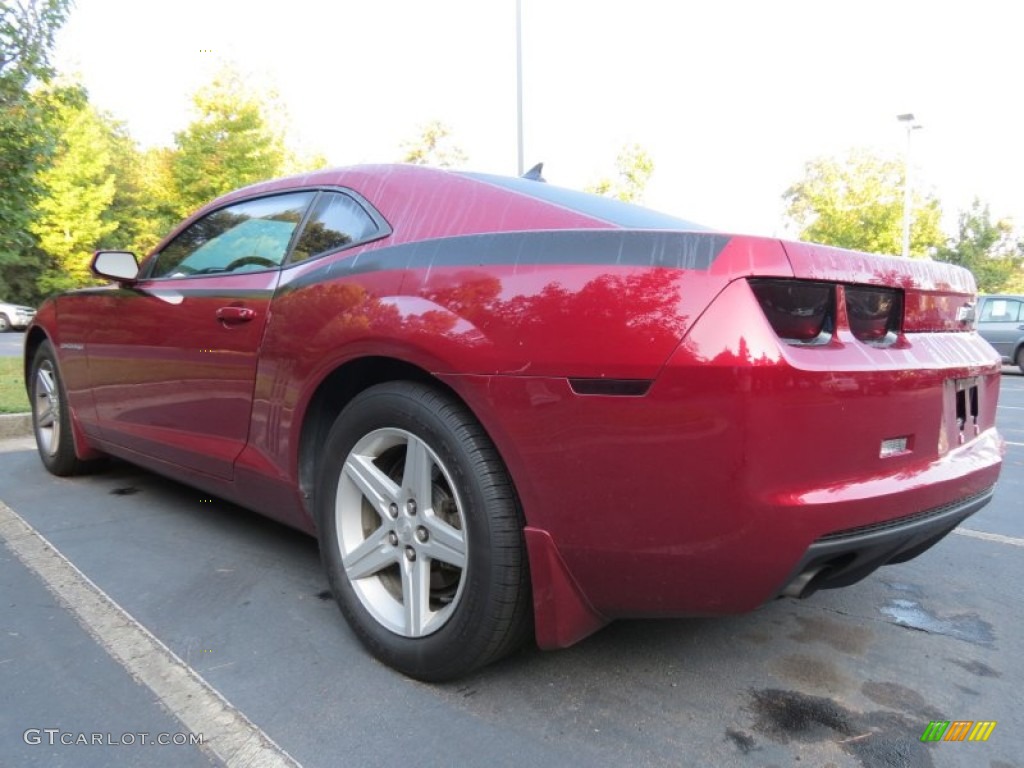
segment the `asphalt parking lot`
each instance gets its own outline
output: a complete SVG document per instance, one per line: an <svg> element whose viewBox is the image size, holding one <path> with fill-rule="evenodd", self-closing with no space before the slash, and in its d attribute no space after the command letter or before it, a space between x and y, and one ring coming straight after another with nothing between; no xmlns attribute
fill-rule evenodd
<svg viewBox="0 0 1024 768"><path fill-rule="evenodd" d="M780 600L739 618L617 622L572 649L549 654L530 649L458 683L433 686L410 681L373 661L359 646L330 598L313 540L184 486L118 462L96 476L62 480L45 473L29 440L7 441L0 457L0 622L0 766L216 766L220 754L232 765L375 766L966 766L1023 767L1024 603L1020 597L1024 553L1024 376L1007 367L998 419L1009 446L996 500L917 561L884 568L860 584L800 601ZM931 720L996 721L988 742L922 743L920 737ZM158 735L179 743L202 733L207 744L150 744ZM183 663L167 666L165 648ZM85 578L110 598L106 604ZM31 529L62 553L63 561Z"/></svg>
<svg viewBox="0 0 1024 768"><path fill-rule="evenodd" d="M18 331L13 331L0 334L0 357L21 357L24 353L24 332Z"/></svg>

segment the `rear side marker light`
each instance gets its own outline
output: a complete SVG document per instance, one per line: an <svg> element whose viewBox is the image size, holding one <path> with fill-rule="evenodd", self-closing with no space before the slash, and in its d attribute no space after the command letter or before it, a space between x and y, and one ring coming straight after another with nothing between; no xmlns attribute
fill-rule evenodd
<svg viewBox="0 0 1024 768"><path fill-rule="evenodd" d="M830 341L835 327L835 284L796 280L751 280L750 285L775 333L788 343L803 345L826 344Z"/></svg>
<svg viewBox="0 0 1024 768"><path fill-rule="evenodd" d="M646 395L652 384L652 380L626 379L570 378L569 383L574 393L578 395L593 395L639 397Z"/></svg>

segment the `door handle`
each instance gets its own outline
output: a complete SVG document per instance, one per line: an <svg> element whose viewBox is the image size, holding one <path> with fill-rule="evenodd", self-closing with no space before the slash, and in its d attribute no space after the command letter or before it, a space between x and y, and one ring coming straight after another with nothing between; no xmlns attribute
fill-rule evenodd
<svg viewBox="0 0 1024 768"><path fill-rule="evenodd" d="M247 307L229 306L219 308L216 312L216 317L223 322L228 324L248 322L256 318L256 310Z"/></svg>

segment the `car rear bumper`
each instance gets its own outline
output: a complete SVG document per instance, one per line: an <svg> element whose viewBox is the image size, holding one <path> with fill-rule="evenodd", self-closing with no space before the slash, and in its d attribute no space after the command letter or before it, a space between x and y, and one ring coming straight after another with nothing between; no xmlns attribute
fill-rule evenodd
<svg viewBox="0 0 1024 768"><path fill-rule="evenodd" d="M984 507L992 498L994 489L990 488L979 494L906 517L825 535L809 546L778 596L806 597L818 590L842 587L858 582L883 565L905 562L919 555L937 543L968 517Z"/></svg>

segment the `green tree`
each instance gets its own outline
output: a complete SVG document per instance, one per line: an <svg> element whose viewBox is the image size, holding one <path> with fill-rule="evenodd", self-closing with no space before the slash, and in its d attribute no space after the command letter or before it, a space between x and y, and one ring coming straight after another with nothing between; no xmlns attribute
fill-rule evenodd
<svg viewBox="0 0 1024 768"><path fill-rule="evenodd" d="M177 213L182 217L216 197L241 186L281 175L285 166L286 152L283 132L273 124L269 97L261 97L248 90L238 72L225 68L206 86L198 90L192 99L196 117L184 130L175 134L175 151L170 159L170 174L175 187Z"/></svg>
<svg viewBox="0 0 1024 768"><path fill-rule="evenodd" d="M17 94L26 91L32 79L46 80L52 74L49 63L55 35L66 19L72 0L21 0L13 3L6 2L0 5L0 80L5 90L9 88Z"/></svg>
<svg viewBox="0 0 1024 768"><path fill-rule="evenodd" d="M1012 224L1007 220L992 221L989 206L976 198L969 209L959 214L957 234L935 252L936 259L965 267L973 272L980 292L992 293L1010 289L1015 278L1019 280L1024 258L1024 241L1014 240Z"/></svg>
<svg viewBox="0 0 1024 768"><path fill-rule="evenodd" d="M785 191L786 217L798 230L800 239L879 254L900 254L902 249L903 196L905 171L903 162L881 157L864 150L852 150L844 157L817 158L806 164L804 177ZM910 249L912 257L926 256L945 241L940 226L941 211L938 201L933 196L914 193Z"/></svg>
<svg viewBox="0 0 1024 768"><path fill-rule="evenodd" d="M40 194L37 172L47 164L55 143L54 137L47 129L47 121L42 105L30 96L31 83L48 80L51 74L49 59L55 34L66 18L71 0L22 0L22 2L0 2L0 298L28 302L35 300L35 278L41 266L39 254L32 249L33 239L29 229L34 205Z"/></svg>
<svg viewBox="0 0 1024 768"><path fill-rule="evenodd" d="M50 165L37 174L37 182L44 193L36 203L30 230L36 236L39 250L46 255L46 266L36 283L43 295L89 283L88 266L91 252L98 247L103 239L118 228L119 222L112 217L109 209L115 198L116 184L112 152L115 126L88 103L85 91L79 86L39 91L36 98L49 104L48 110L57 136L57 146Z"/></svg>
<svg viewBox="0 0 1024 768"><path fill-rule="evenodd" d="M640 203L643 199L645 189L654 169L654 163L648 152L636 143L622 147L616 159L616 179L606 177L586 187L586 191L615 198L627 202Z"/></svg>
<svg viewBox="0 0 1024 768"><path fill-rule="evenodd" d="M403 154L401 162L419 165L428 165L443 168L463 168L468 160L467 154L455 143L450 128L436 119L422 126L418 138L402 143Z"/></svg>

